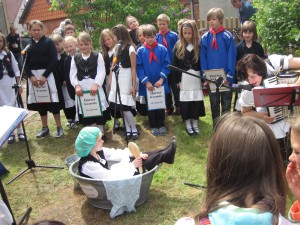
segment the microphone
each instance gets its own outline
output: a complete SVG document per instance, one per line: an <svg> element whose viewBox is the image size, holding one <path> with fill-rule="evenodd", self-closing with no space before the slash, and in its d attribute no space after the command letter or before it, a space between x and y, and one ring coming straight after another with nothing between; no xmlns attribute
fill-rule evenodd
<svg viewBox="0 0 300 225"><path fill-rule="evenodd" d="M25 55L31 47L31 44L28 44L25 48L21 53L23 55Z"/></svg>
<svg viewBox="0 0 300 225"><path fill-rule="evenodd" d="M113 64L116 64L118 62L120 54L121 54L122 50L122 40L119 40L117 45L115 47L115 52L113 60Z"/></svg>
<svg viewBox="0 0 300 225"><path fill-rule="evenodd" d="M233 88L239 92L243 91L241 90L246 90L251 91L254 87L253 85L249 84L244 84L246 85L240 84L232 84L232 88Z"/></svg>

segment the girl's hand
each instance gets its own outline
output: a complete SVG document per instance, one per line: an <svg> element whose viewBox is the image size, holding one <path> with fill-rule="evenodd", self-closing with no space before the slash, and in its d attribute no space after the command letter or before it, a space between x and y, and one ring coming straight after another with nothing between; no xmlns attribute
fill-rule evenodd
<svg viewBox="0 0 300 225"><path fill-rule="evenodd" d="M290 162L287 167L286 172L286 179L289 187L291 191L298 201L299 199L300 201L300 176L299 172L294 163L295 162Z"/></svg>
<svg viewBox="0 0 300 225"><path fill-rule="evenodd" d="M141 167L142 165L142 158L140 157L132 161L132 165L133 164L135 168Z"/></svg>
<svg viewBox="0 0 300 225"><path fill-rule="evenodd" d="M155 84L154 86L157 87L161 87L163 82L163 80L161 77Z"/></svg>
<svg viewBox="0 0 300 225"><path fill-rule="evenodd" d="M66 86L67 85L66 81L63 81L63 86Z"/></svg>
<svg viewBox="0 0 300 225"><path fill-rule="evenodd" d="M141 153L140 156L142 159L146 160L148 158L148 154Z"/></svg>
<svg viewBox="0 0 300 225"><path fill-rule="evenodd" d="M134 98L136 95L136 91L135 87L132 87L131 89L131 93Z"/></svg>
<svg viewBox="0 0 300 225"><path fill-rule="evenodd" d="M47 80L47 78L43 76L42 75L38 82L40 86L43 86Z"/></svg>
<svg viewBox="0 0 300 225"><path fill-rule="evenodd" d="M38 80L34 77L36 76L31 76L30 79L33 85L37 87L39 86Z"/></svg>
<svg viewBox="0 0 300 225"><path fill-rule="evenodd" d="M83 96L82 90L80 86L81 85L76 85L75 88L75 92L77 96Z"/></svg>
<svg viewBox="0 0 300 225"><path fill-rule="evenodd" d="M90 93L93 97L94 96L97 94L98 90L98 84L94 83L90 91Z"/></svg>
<svg viewBox="0 0 300 225"><path fill-rule="evenodd" d="M20 85L18 91L20 95L22 94L23 90L22 85Z"/></svg>
<svg viewBox="0 0 300 225"><path fill-rule="evenodd" d="M271 117L267 115L269 114L266 112L262 113L264 114L263 117L263 119L265 122L270 124L271 123L274 121L275 117Z"/></svg>
<svg viewBox="0 0 300 225"><path fill-rule="evenodd" d="M181 83L180 81L178 84L177 82L177 88L180 89Z"/></svg>
<svg viewBox="0 0 300 225"><path fill-rule="evenodd" d="M149 81L146 83L146 87L149 91L153 92L151 91L154 91L154 88L150 82Z"/></svg>

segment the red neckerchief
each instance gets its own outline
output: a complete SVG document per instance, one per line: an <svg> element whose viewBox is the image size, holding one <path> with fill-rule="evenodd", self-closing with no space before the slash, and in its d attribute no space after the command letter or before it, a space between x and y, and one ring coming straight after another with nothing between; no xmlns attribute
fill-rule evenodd
<svg viewBox="0 0 300 225"><path fill-rule="evenodd" d="M209 32L213 35L213 39L211 48L215 48L214 47L218 50L218 46L216 38L216 35L221 32L225 30L226 29L222 26L221 26L215 31L214 29L210 28Z"/></svg>
<svg viewBox="0 0 300 225"><path fill-rule="evenodd" d="M152 63L152 59L153 59L157 62L158 62L157 58L153 51L153 50L158 44L156 40L151 46L145 42L144 41L144 46L148 49L150 50L150 57L149 61L150 59L150 64Z"/></svg>
<svg viewBox="0 0 300 225"><path fill-rule="evenodd" d="M169 29L164 32L159 31L159 34L162 35L163 41L163 45L167 48L168 48L168 44L166 39L165 36L167 34L171 31Z"/></svg>

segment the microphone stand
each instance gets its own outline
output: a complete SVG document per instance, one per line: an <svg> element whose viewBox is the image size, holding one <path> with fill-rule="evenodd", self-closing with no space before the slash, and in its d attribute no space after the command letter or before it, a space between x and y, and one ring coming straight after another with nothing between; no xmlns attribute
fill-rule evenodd
<svg viewBox="0 0 300 225"><path fill-rule="evenodd" d="M26 165L27 163L27 168L22 171L13 178L6 183L7 185L14 181L15 180L27 171L27 170L38 167L41 168L47 168L60 169L64 169L64 167L58 166L50 166L40 165L36 165L34 161L32 160L28 142L27 136L23 120L22 119L21 125L22 123L22 127L24 134L26 146L28 156L28 160L25 160ZM17 103L20 108L24 108L24 107L21 96L19 93L19 89L21 84L25 66L27 59L27 54L24 55L24 60L22 69L19 83L15 82L17 83L11 88L15 89Z"/></svg>
<svg viewBox="0 0 300 225"><path fill-rule="evenodd" d="M238 89L228 86L230 85L225 84L223 78L222 80L220 79L216 79L214 80L208 79L200 75L201 76L198 76L187 71L181 69L177 67L170 65L166 66L170 69L175 71L184 73L194 77L199 78L206 81L213 83L216 85L216 90L217 94L219 92L219 88L224 87L230 90L238 92Z"/></svg>
<svg viewBox="0 0 300 225"><path fill-rule="evenodd" d="M114 74L115 72L116 88L115 102L114 109L114 121L113 130L113 134L115 134L116 125L117 115L116 117L117 111L117 99L119 99L120 109L120 111L122 118L124 129L126 142L128 146L128 141L126 125L124 116L123 109L120 92L119 82L118 77L119 79L120 64L120 60L118 60L118 61L115 65L113 69Z"/></svg>

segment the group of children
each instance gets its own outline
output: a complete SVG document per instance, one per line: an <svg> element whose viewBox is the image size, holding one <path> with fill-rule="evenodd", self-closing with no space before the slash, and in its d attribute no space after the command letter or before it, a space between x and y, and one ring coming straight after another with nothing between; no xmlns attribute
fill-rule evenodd
<svg viewBox="0 0 300 225"><path fill-rule="evenodd" d="M126 138L138 139L139 135L134 119L137 112L143 115L147 115L151 132L155 136L168 134L164 123L165 115L175 113L180 114L185 123L187 135L198 135L200 131L198 124L199 117L205 116L202 87L207 86L208 82L200 77L206 78L206 71L222 68L226 74L224 83L230 86L237 82L236 75L236 62L246 55L252 53L264 58L264 51L260 44L255 41L257 35L254 21L246 21L242 27L243 41L236 46L233 35L222 26L224 15L223 9L213 8L206 13L210 29L201 36L194 20L182 19L178 22L178 34L169 30L170 18L163 13L157 17L158 33L154 26L149 24L139 25L138 20L131 15L126 18L126 26L119 24L110 29L105 29L101 32L100 39L101 54L92 50L92 40L89 34L85 32L80 32L77 38L74 26L69 24L64 27L64 38L57 34L50 36L56 47L56 59L49 65L31 67L34 61L36 66L42 60L35 56L32 62L31 56L34 49L28 50L28 57L27 68L29 76L29 87L44 84L46 77L39 80L29 71L39 69L46 69L46 74L53 72L57 89L58 99L68 121L69 128L76 128L78 120L85 126L97 126L103 134L103 138L105 141L105 124L113 115L115 119L114 128L120 128L120 118L123 117ZM228 89L221 92L210 92L209 95L213 122L215 126L216 119L222 114L231 111L232 91ZM101 115L93 117L84 117L78 100L88 90L92 96L99 95L101 106ZM63 136L63 130L57 117L58 108L43 110L39 107L30 107L32 102L30 97L33 93L29 90L29 108L40 112L43 127L36 137L43 137L49 133L46 116L46 111L55 112L54 117L57 123L57 130L56 137ZM148 96L155 90L163 87L165 100L165 107L148 110ZM188 72L184 73L167 68L170 64ZM39 23L31 26L38 26L43 32L43 26ZM44 37L41 31L40 38Z"/></svg>

